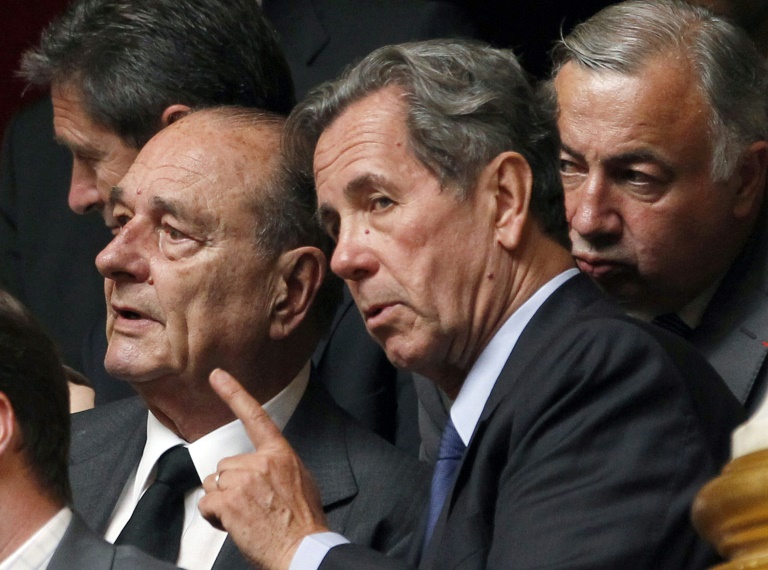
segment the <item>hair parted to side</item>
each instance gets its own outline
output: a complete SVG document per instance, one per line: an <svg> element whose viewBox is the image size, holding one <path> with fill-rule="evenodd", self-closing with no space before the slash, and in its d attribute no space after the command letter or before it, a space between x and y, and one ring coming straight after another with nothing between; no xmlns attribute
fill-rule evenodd
<svg viewBox="0 0 768 570"><path fill-rule="evenodd" d="M297 107L289 118L286 128L286 146L290 159L307 176L311 176L314 150L321 133L352 104L385 87L396 86L403 90L406 105L410 147L415 156L439 178L443 186L461 198L471 193L483 168L494 158L504 151L517 151L528 161L533 173L531 212L545 231L564 244L568 242L558 164L559 144L553 107L543 105L513 53L471 40L430 40L380 48L346 71L341 78L314 89Z"/></svg>
<svg viewBox="0 0 768 570"><path fill-rule="evenodd" d="M553 79L561 67L570 62L598 73L607 72L631 75L640 73L645 65L657 57L676 57L689 62L711 111L709 126L713 141L712 178L719 181L727 180L734 171L746 147L755 141L768 139L768 110L766 103L768 92L768 70L766 62L745 32L733 24L703 8L678 0L629 0L608 7L574 28L572 32L558 43L553 50Z"/></svg>
<svg viewBox="0 0 768 570"><path fill-rule="evenodd" d="M27 309L7 292L0 290L0 389L10 401L21 433L23 449L31 472L42 489L53 499L63 505L70 502L71 495L68 477L68 461L70 434L69 395L65 373L54 343Z"/></svg>
<svg viewBox="0 0 768 570"><path fill-rule="evenodd" d="M174 104L184 104L196 109L220 105L238 105L258 108L287 116L296 100L288 65L279 46L276 34L263 17L256 0L76 0L63 15L44 31L38 46L23 54L20 74L33 84L62 86L75 89L82 99L85 111L94 122L116 133L128 144L140 149L160 128L163 109Z"/></svg>

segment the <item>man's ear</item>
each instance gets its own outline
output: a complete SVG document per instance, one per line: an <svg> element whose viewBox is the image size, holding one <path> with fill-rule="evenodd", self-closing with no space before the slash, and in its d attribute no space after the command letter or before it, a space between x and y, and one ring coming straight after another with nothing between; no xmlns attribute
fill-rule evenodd
<svg viewBox="0 0 768 570"><path fill-rule="evenodd" d="M16 426L14 410L9 399L4 392L0 392L0 456L3 456L9 449L13 449L15 446L14 442L17 430Z"/></svg>
<svg viewBox="0 0 768 570"><path fill-rule="evenodd" d="M324 254L317 248L307 246L291 250L282 254L277 263L278 277L271 316L270 337L276 341L285 338L295 330L306 316L317 293L324 279L326 262Z"/></svg>
<svg viewBox="0 0 768 570"><path fill-rule="evenodd" d="M161 118L162 124L162 128L166 127L192 112L192 110L189 106L180 104L169 105L163 112Z"/></svg>
<svg viewBox="0 0 768 570"><path fill-rule="evenodd" d="M512 250L519 246L528 217L532 185L532 172L528 163L521 154L513 152L506 152L499 155L488 164L481 175L483 183L490 185L495 194L495 212L494 228L496 240L507 250Z"/></svg>
<svg viewBox="0 0 768 570"><path fill-rule="evenodd" d="M752 144L743 155L736 172L738 187L736 191L733 213L736 219L748 219L757 211L766 192L766 171L768 167L768 141L759 141Z"/></svg>

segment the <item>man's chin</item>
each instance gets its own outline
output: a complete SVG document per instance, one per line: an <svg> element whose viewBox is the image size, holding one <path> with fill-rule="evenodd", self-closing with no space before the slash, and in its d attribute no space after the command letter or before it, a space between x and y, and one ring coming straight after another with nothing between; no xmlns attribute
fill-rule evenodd
<svg viewBox="0 0 768 570"><path fill-rule="evenodd" d="M622 308L625 312L642 315L649 311L653 311L652 307L653 303L649 303L647 290L635 281L626 279L620 279L613 275L613 278L592 279L610 299Z"/></svg>

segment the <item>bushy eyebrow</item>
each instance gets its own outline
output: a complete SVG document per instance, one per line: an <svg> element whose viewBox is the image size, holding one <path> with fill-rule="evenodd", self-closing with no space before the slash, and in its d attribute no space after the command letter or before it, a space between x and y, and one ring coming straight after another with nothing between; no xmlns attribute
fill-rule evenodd
<svg viewBox="0 0 768 570"><path fill-rule="evenodd" d="M643 149L639 149L609 156L604 162L630 164L628 163L650 162L657 163L665 167L666 162L657 154L649 150ZM573 157L579 160L584 160L585 158L583 154L576 151L564 143L561 146L561 150Z"/></svg>

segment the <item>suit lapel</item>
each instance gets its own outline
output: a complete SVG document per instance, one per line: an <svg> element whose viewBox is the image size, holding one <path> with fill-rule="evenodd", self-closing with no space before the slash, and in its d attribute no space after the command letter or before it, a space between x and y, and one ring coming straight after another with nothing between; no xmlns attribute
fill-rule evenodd
<svg viewBox="0 0 768 570"><path fill-rule="evenodd" d="M339 415L325 390L317 384L316 380L312 376L305 393L291 418L285 428L283 434L312 474L319 489L324 510L327 514L330 526L341 530L341 521L335 520L333 512L328 512L333 505L346 500L356 495L358 490L348 459L345 438ZM245 569L250 567L238 550L232 539L228 536L211 570Z"/></svg>
<svg viewBox="0 0 768 570"><path fill-rule="evenodd" d="M760 374L768 357L768 282L768 201L765 202L757 223L756 230L720 285L715 295L709 304L699 327L694 330L690 340L720 374L741 403L749 408L760 403L754 399L761 395L752 393Z"/></svg>
<svg viewBox="0 0 768 570"><path fill-rule="evenodd" d="M319 488L324 511L334 504L357 495L358 489L348 458L344 430L339 414L330 400L330 396L319 385L312 374L306 391L283 433L312 475Z"/></svg>
<svg viewBox="0 0 768 570"><path fill-rule="evenodd" d="M100 422L95 422L93 428L80 437L87 438L95 435L101 441L100 445L90 447L85 445L74 448L70 461L70 478L73 483L74 504L90 527L100 535L104 534L110 517L129 477L140 461L146 439L146 426L147 410L137 397L105 407L110 411L108 420L110 425L104 425ZM112 433L111 426L120 426L119 433ZM98 434L102 426L104 431Z"/></svg>
<svg viewBox="0 0 768 570"><path fill-rule="evenodd" d="M530 363L532 358L545 346L549 339L579 312L596 302L603 300L603 296L589 278L579 273L564 283L550 296L533 316L516 343L505 364L496 382L482 413L461 463L455 482L436 524L432 539L423 555L421 568L437 568L436 563L446 541L460 540L459 534L473 530L469 528L462 529L459 533L447 528L449 518L457 497L461 492L469 478L474 465L479 444L482 440L488 424L499 405L513 393L520 374Z"/></svg>

